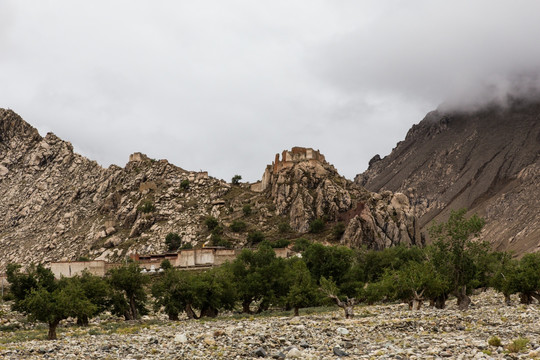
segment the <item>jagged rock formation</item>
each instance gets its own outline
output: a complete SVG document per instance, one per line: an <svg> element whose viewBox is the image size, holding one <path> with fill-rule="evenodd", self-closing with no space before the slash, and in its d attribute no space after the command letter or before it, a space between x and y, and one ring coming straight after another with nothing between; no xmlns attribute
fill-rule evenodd
<svg viewBox="0 0 540 360"><path fill-rule="evenodd" d="M300 233L308 231L310 222L319 218L331 222L343 221L346 225L345 232L341 240L344 244L355 247L363 245L378 249L397 244L415 244L421 241L419 229L406 196L389 192L374 194L342 177L332 165L325 161L324 156L312 149L295 147L290 151L283 151L281 162L278 153L273 164L268 166L259 185L275 205L277 213L288 217L292 228Z"/></svg>
<svg viewBox="0 0 540 360"><path fill-rule="evenodd" d="M315 240L326 241L332 238L330 228L334 222L340 221L347 225L341 241L347 245L380 248L399 243L412 244L420 241L418 227L407 198L401 194L373 194L345 179L317 152L310 149L295 148L266 172L267 186L243 184L235 186L211 177L205 172L189 172L162 160L153 160L140 153L132 154L124 169L113 164L105 170L95 162L73 152L73 146L50 133L44 137L11 110L0 109L0 263L0 271L10 262L26 263L76 259L81 256L116 261L134 252L145 253L166 251L165 238L169 232L178 232L183 242L198 246L211 243L211 235L203 220L210 215L216 217L222 225L221 237L238 247L249 245L246 232L259 229L271 240L287 237L291 239L305 236L310 222L317 218L324 218L328 223L326 233L311 236ZM247 223L247 231L234 233L228 227L235 219ZM294 230L287 234L279 233L277 224L288 221ZM250 204L252 215L243 215L243 206Z"/></svg>
<svg viewBox="0 0 540 360"><path fill-rule="evenodd" d="M513 250L519 253L540 250L540 104L515 100L509 107L490 106L476 112L432 111L421 122L410 129L405 140L399 143L391 154L382 159L377 155L370 163L369 169L356 177L355 182L372 191L390 190L406 193L411 199L424 231L433 220L445 222L450 210L465 207L485 217L487 221L482 237L492 242L496 248Z"/></svg>

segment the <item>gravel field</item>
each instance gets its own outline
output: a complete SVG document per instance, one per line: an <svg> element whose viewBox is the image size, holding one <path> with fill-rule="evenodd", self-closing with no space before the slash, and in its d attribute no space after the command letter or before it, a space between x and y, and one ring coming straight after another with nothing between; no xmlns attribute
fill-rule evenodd
<svg viewBox="0 0 540 360"><path fill-rule="evenodd" d="M28 324L8 310L7 303L3 307L4 314L0 319L0 359L240 359L261 358L336 359L340 358L365 359L503 359L526 358L540 359L540 306L536 304L525 306L518 303L517 298L513 298L514 306L504 306L502 295L488 291L472 297L474 306L464 312L457 310L455 301L449 301L446 309L442 310L426 307L417 312L409 311L405 304L362 306L356 308L354 319L345 320L340 309L296 317L268 316L245 317L225 316L209 320L185 320L170 322L159 316L146 317L140 322L128 322L97 319L84 329L69 323L59 326L59 340L45 341L46 326ZM529 340L520 352L512 352L508 345L520 337ZM488 345L488 340L495 336L501 339L501 346ZM23 327L13 331L16 326Z"/></svg>

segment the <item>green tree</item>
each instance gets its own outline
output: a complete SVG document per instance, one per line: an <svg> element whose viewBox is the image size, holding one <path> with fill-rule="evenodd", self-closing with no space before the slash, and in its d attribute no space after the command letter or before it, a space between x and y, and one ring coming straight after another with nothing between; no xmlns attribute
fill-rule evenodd
<svg viewBox="0 0 540 360"><path fill-rule="evenodd" d="M97 309L97 305L93 304L87 297L80 281L75 281L68 279L56 280L51 270L47 269L40 265L36 266L30 266L25 273L21 273L19 265L9 264L7 270L7 276L11 286L11 290L14 296L14 300L13 309L28 314L29 319L45 322L49 325L48 339L56 339L56 329L61 320L71 317L85 316L88 317L96 313Z"/></svg>
<svg viewBox="0 0 540 360"><path fill-rule="evenodd" d="M234 306L237 299L236 294L236 289L234 285L232 273L228 266L221 266L196 275L190 284L192 290L194 307L200 310L200 317L216 317L221 310L231 310Z"/></svg>
<svg viewBox="0 0 540 360"><path fill-rule="evenodd" d="M413 310L420 310L425 297L431 298L435 298L446 291L446 287L445 279L438 274L430 263L426 261L422 262L411 261L398 270L388 271L384 274L381 280L381 284L385 294L389 299L406 301L409 305L409 308Z"/></svg>
<svg viewBox="0 0 540 360"><path fill-rule="evenodd" d="M315 280L318 281L321 277L332 278L337 284L339 287L343 282L344 278L351 268L354 260L354 251L344 246L325 246L319 243L313 243L303 252L302 257Z"/></svg>
<svg viewBox="0 0 540 360"><path fill-rule="evenodd" d="M519 262L517 269L515 270L510 279L516 292L520 292L520 301L524 304L531 304L534 297L540 302L540 253L530 253L523 256Z"/></svg>
<svg viewBox="0 0 540 360"><path fill-rule="evenodd" d="M230 228L232 232L239 233L245 231L247 227L246 223L240 220L235 220L231 223Z"/></svg>
<svg viewBox="0 0 540 360"><path fill-rule="evenodd" d="M494 267L492 276L490 278L489 286L502 293L504 297L506 305L511 305L511 295L517 292L517 286L516 278L519 262L512 258L511 254L507 253L497 253L499 257L492 262Z"/></svg>
<svg viewBox="0 0 540 360"><path fill-rule="evenodd" d="M185 179L181 181L180 186L183 190L185 190L189 189L190 185L190 183L188 179Z"/></svg>
<svg viewBox="0 0 540 360"><path fill-rule="evenodd" d="M22 303L25 312L29 314L30 319L45 322L49 325L48 339L53 340L57 338L56 331L58 325L60 321L69 317L74 317L84 315L88 317L95 313L97 307L90 300L86 298L82 289L76 282L66 282L63 286L59 286L52 291L41 287L37 289L33 289L25 298Z"/></svg>
<svg viewBox="0 0 540 360"><path fill-rule="evenodd" d="M250 305L255 301L260 302L258 312L265 310L271 303L279 300L287 291L286 280L284 277L284 260L276 257L274 250L266 243L262 243L256 251L244 249L236 259L232 262L230 266L239 299L242 303L243 312L250 313Z"/></svg>
<svg viewBox="0 0 540 360"><path fill-rule="evenodd" d="M252 213L252 208L250 204L245 204L242 209L242 211L245 217L247 217L251 215Z"/></svg>
<svg viewBox="0 0 540 360"><path fill-rule="evenodd" d="M255 245L263 241L265 238L264 234L260 231L252 231L248 233L247 240L249 244L254 245Z"/></svg>
<svg viewBox="0 0 540 360"><path fill-rule="evenodd" d="M309 232L312 233L316 234L320 233L324 230L325 224L323 220L321 219L314 219L309 225Z"/></svg>
<svg viewBox="0 0 540 360"><path fill-rule="evenodd" d="M340 240L343 235L345 232L345 224L341 222L338 222L332 229L332 235L335 241L336 240Z"/></svg>
<svg viewBox="0 0 540 360"><path fill-rule="evenodd" d="M139 205L137 209L139 212L146 213L150 213L155 211L156 209L153 203L149 200L145 200Z"/></svg>
<svg viewBox="0 0 540 360"><path fill-rule="evenodd" d="M180 247L181 243L181 238L179 234L174 232L169 232L171 233L168 233L165 239L165 243L167 246L168 251L175 251Z"/></svg>
<svg viewBox="0 0 540 360"><path fill-rule="evenodd" d="M269 243L272 248L285 248L289 246L291 242L290 240L284 239L282 238Z"/></svg>
<svg viewBox="0 0 540 360"><path fill-rule="evenodd" d="M209 216L205 218L204 223L207 227L209 231L213 231L214 230L218 227L219 223L219 222L216 218L212 216Z"/></svg>
<svg viewBox="0 0 540 360"><path fill-rule="evenodd" d="M186 309L186 306L191 303L187 288L189 279L187 273L173 268L169 268L164 272L162 277L160 278L152 285L151 292L155 300L154 303L154 307L156 311L163 307L170 320L179 320L179 314Z"/></svg>
<svg viewBox="0 0 540 360"><path fill-rule="evenodd" d="M29 293L40 288L44 288L52 292L56 287L56 282L53 274L50 270L45 268L40 264L36 266L31 264L25 272L21 272L21 265L15 264L8 264L6 270L7 280L10 284L10 291L13 296L14 300L12 307L13 311L25 311L21 304Z"/></svg>
<svg viewBox="0 0 540 360"><path fill-rule="evenodd" d="M231 181L233 185L239 185L240 183L241 178L242 180L242 176L238 175L235 175L233 176Z"/></svg>
<svg viewBox="0 0 540 360"><path fill-rule="evenodd" d="M278 229L279 233L283 233L282 234L290 232L292 230L290 225L289 222L285 221L278 223Z"/></svg>
<svg viewBox="0 0 540 360"><path fill-rule="evenodd" d="M232 248L233 246L231 242L224 238L220 235L216 233L212 233L211 238L211 245L213 246L220 247L224 247L228 249Z"/></svg>
<svg viewBox="0 0 540 360"><path fill-rule="evenodd" d="M429 230L433 243L432 261L439 274L446 276L450 282L450 291L455 295L458 300L458 307L462 310L467 309L470 303L470 299L468 295L473 288L478 285L477 272L477 267L478 259L486 254L488 250L488 245L484 243L477 243L472 241L473 237L478 236L486 221L475 214L468 219L465 216L468 210L462 209L457 211L452 211L447 222L438 224L434 223Z"/></svg>
<svg viewBox="0 0 540 360"><path fill-rule="evenodd" d="M83 271L83 274L70 278L61 280L75 283L73 286L81 288L84 295L95 307L94 312L88 312L86 308L80 313L75 315L77 318L77 325L87 326L89 322L89 318L93 317L104 311L109 307L110 301L110 287L106 280L98 276L90 274L88 271Z"/></svg>
<svg viewBox="0 0 540 360"><path fill-rule="evenodd" d="M294 244L292 250L296 252L304 252L312 243L312 242L305 238L299 238L294 241Z"/></svg>
<svg viewBox="0 0 540 360"><path fill-rule="evenodd" d="M311 306L317 304L318 298L318 290L316 284L311 275L307 267L303 261L299 259L293 259L291 266L291 276L289 288L286 298L288 304L294 308L294 316L298 316L300 308Z"/></svg>
<svg viewBox="0 0 540 360"><path fill-rule="evenodd" d="M144 287L149 281L148 277L141 273L141 269L137 263L133 262L114 269L109 270L109 282L113 290L113 312L119 315L123 315L126 320L133 320L138 319L139 314L146 314L147 310L145 306L147 296Z"/></svg>
<svg viewBox="0 0 540 360"><path fill-rule="evenodd" d="M351 298L347 296L343 299L339 297L339 289L336 283L331 279L327 279L323 276L321 276L320 280L320 290L328 297L334 301L340 307L344 310L345 316L348 319L354 317L354 306L361 302L355 298Z"/></svg>

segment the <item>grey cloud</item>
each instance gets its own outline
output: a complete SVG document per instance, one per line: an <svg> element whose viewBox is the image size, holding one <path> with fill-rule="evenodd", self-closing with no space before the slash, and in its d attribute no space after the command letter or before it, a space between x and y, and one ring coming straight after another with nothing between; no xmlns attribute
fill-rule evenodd
<svg viewBox="0 0 540 360"><path fill-rule="evenodd" d="M513 85L509 74L537 74L540 51L534 42L539 26L536 17L540 10L535 1L494 2L392 1L273 1L269 4L251 1L131 1L50 1L0 1L0 12L10 20L0 22L0 66L0 106L12 108L41 131L51 131L74 144L75 149L106 166L112 163L124 166L130 152L141 151L154 158L165 158L187 170L208 170L211 175L229 180L236 172L251 181L260 178L266 164L272 161L275 153L296 145L319 148L341 173L350 178L364 169L374 153L386 154L424 114L450 98L461 104L458 94L471 93L472 84L495 84L495 94L514 88L524 89L522 80Z"/></svg>
<svg viewBox="0 0 540 360"><path fill-rule="evenodd" d="M312 67L327 81L346 93L392 92L404 94L412 100L423 98L438 103L452 99L457 103L472 99L476 101L488 101L506 92L521 88L521 86L507 86L519 79L529 81L522 74L540 74L540 49L536 44L536 34L540 33L540 24L536 15L540 12L540 3L536 1L465 1L431 1L407 2L408 7L389 8L370 27L360 27L323 46Z"/></svg>

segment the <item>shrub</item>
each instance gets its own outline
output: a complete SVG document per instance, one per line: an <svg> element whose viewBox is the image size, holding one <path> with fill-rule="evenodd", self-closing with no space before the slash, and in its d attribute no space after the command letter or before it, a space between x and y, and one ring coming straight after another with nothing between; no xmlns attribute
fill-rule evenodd
<svg viewBox="0 0 540 360"><path fill-rule="evenodd" d="M332 234L335 240L340 240L343 235L345 232L345 223L344 225L341 221L334 226L332 230Z"/></svg>
<svg viewBox="0 0 540 360"><path fill-rule="evenodd" d="M210 231L214 230L219 224L218 220L215 218L211 216L209 216L205 218L204 223Z"/></svg>
<svg viewBox="0 0 540 360"><path fill-rule="evenodd" d="M500 338L496 336L491 336L493 337L489 338L488 343L490 346L495 346L497 347L502 345L501 340Z"/></svg>
<svg viewBox="0 0 540 360"><path fill-rule="evenodd" d="M281 233L287 233L291 231L291 227L289 223L285 221L280 223L279 223L278 227L278 231Z"/></svg>
<svg viewBox="0 0 540 360"><path fill-rule="evenodd" d="M252 210L251 205L247 204L245 205L244 205L242 209L244 216L246 216L246 217L252 214Z"/></svg>
<svg viewBox="0 0 540 360"><path fill-rule="evenodd" d="M160 268L161 268L165 270L170 269L172 268L172 264L171 263L168 259L164 259L160 264Z"/></svg>
<svg viewBox="0 0 540 360"><path fill-rule="evenodd" d="M238 233L241 232L245 231L247 227L246 223L240 220L235 220L230 226L231 231Z"/></svg>
<svg viewBox="0 0 540 360"><path fill-rule="evenodd" d="M218 234L212 234L211 238L211 242L212 246L216 246L228 248L232 248L232 244L227 240L223 238Z"/></svg>
<svg viewBox="0 0 540 360"><path fill-rule="evenodd" d="M295 240L295 243L292 249L293 251L298 252L302 252L306 250L312 243L312 242L304 238L300 238L300 239Z"/></svg>
<svg viewBox="0 0 540 360"><path fill-rule="evenodd" d="M286 239L282 239L284 238L277 240L271 243L270 244L272 248L284 248L290 245L291 241Z"/></svg>
<svg viewBox="0 0 540 360"><path fill-rule="evenodd" d="M172 251L176 250L180 247L181 243L181 239L179 235L177 233L171 232L166 237L165 242L168 248L168 251Z"/></svg>
<svg viewBox="0 0 540 360"><path fill-rule="evenodd" d="M155 207L151 201L149 200L145 200L139 205L137 209L139 212L146 213L150 213L154 211L155 211Z"/></svg>
<svg viewBox="0 0 540 360"><path fill-rule="evenodd" d="M235 175L233 176L231 181L233 185L239 185L240 181L243 178L239 175Z"/></svg>
<svg viewBox="0 0 540 360"><path fill-rule="evenodd" d="M315 234L320 233L324 230L325 224L323 220L321 219L316 219L312 221L309 226L309 232Z"/></svg>
<svg viewBox="0 0 540 360"><path fill-rule="evenodd" d="M180 184L180 187L185 190L189 189L190 184L189 180L185 179L186 180L182 180Z"/></svg>
<svg viewBox="0 0 540 360"><path fill-rule="evenodd" d="M264 234L260 231L253 231L249 233L247 239L249 243L253 245L262 242L264 239Z"/></svg>
<svg viewBox="0 0 540 360"><path fill-rule="evenodd" d="M519 337L519 338L512 341L513 342L507 345L507 350L511 353L518 353L525 349L527 345L530 341L526 338Z"/></svg>
<svg viewBox="0 0 540 360"><path fill-rule="evenodd" d="M184 245L183 243L179 249L182 250L186 250L194 248L192 247L194 246L190 243L184 243Z"/></svg>

